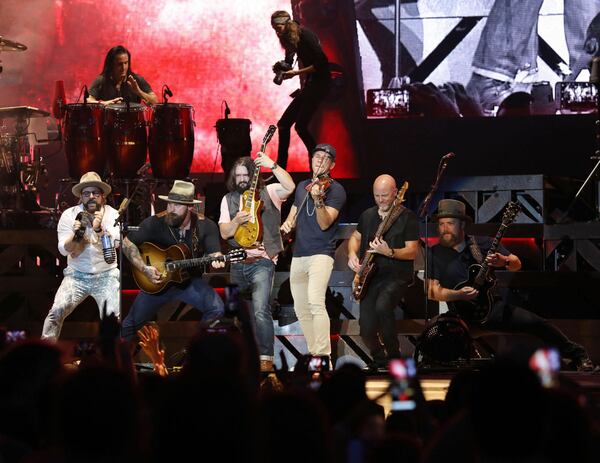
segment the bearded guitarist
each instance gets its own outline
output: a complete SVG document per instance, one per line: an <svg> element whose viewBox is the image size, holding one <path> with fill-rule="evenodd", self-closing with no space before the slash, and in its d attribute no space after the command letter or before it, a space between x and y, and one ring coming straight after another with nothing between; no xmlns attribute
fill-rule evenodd
<svg viewBox="0 0 600 463"><path fill-rule="evenodd" d="M521 270L521 262L518 256L508 251L502 244L498 245L494 252L488 252L493 246L493 241L490 237L465 235L465 226L472 220L466 213L466 208L463 202L451 198L439 201L437 214L432 217L437 223L440 242L429 249L428 290L428 296L431 300L448 302L449 307L460 301L473 301L479 299L479 290L472 286L461 284L469 279L469 269L472 265L481 263L483 258L488 266L501 270L515 272ZM508 304L492 286L490 290L491 307L484 322L466 319L468 324L477 326L480 330L491 331L526 333L537 337L546 344L558 348L562 357L570 362L572 368L581 371L590 371L595 368L585 349L569 339L557 328L546 320L523 308Z"/></svg>
<svg viewBox="0 0 600 463"><path fill-rule="evenodd" d="M411 211L401 206L402 210L399 216L382 236L377 237L376 232L382 222L391 211L398 192L394 178L389 175L378 176L373 185L373 194L376 205L361 213L356 229L351 236L348 243L348 266L356 273L360 268L360 261L370 253L375 255L373 261L377 267L364 290L364 295L360 302L360 335L370 351L373 360L369 367L375 369L385 367L390 359L400 357L400 351L395 322L394 309L400 301L412 280L413 270L413 261L418 251L418 225L416 215Z"/></svg>
<svg viewBox="0 0 600 463"><path fill-rule="evenodd" d="M128 234L123 243L123 252L136 270L141 273L152 283L159 285L169 276L157 268L158 264L143 258L140 250L146 242L164 249L176 244L185 245L191 258L197 258L206 254L215 258L221 256L218 227L214 222L197 214L195 208L201 202L195 199L195 185L185 181L176 180L167 196L159 195L159 198L167 202L167 211L147 218L141 222L139 230ZM145 323L153 318L161 306L172 300L184 301L203 313L203 320L211 320L221 317L224 312L224 305L219 295L201 277L201 267L189 271L190 278L178 284L172 284L158 294L151 294L142 291L138 295L122 325L122 338L132 340ZM222 268L226 264L220 260L211 261L212 268Z"/></svg>
<svg viewBox="0 0 600 463"><path fill-rule="evenodd" d="M259 223L262 228L262 239L246 249L248 257L244 262L232 263L230 270L230 280L243 291L251 291L261 371L265 372L273 370L274 342L274 333L270 299L278 255L283 249L280 231L282 205L295 189L295 184L289 173L263 153L259 153L254 161L249 157L240 157L231 168L227 183L228 193L222 198L219 225L221 237L227 241L231 247L236 248L241 245L234 239L239 228L251 221ZM244 207L243 197L252 185L251 179L257 180L255 193L261 203L258 213L254 208L249 212ZM263 166L270 170L278 181L265 186L257 171ZM252 216L257 213L257 217Z"/></svg>

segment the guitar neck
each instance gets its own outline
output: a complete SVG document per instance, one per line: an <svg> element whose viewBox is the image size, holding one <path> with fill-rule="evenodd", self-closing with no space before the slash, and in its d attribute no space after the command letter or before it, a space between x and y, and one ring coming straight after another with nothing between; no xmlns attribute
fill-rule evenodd
<svg viewBox="0 0 600 463"><path fill-rule="evenodd" d="M254 201L259 177L260 175L261 167L256 165L250 187L248 191L250 192L247 197L245 204L245 209L248 210L252 209L252 202ZM260 152L264 152L266 148L266 143L262 143Z"/></svg>
<svg viewBox="0 0 600 463"><path fill-rule="evenodd" d="M489 249L486 255L486 258L491 255L497 252L498 247L503 236L507 228L508 228L508 224L502 223L499 228ZM485 281L492 267L487 263L485 258L481 264L481 268L476 278L476 281L481 282Z"/></svg>
<svg viewBox="0 0 600 463"><path fill-rule="evenodd" d="M207 257L188 259L175 261L171 261L170 264L175 268L180 269L184 269L191 268L199 266L215 261L221 260L225 261L228 256L207 256Z"/></svg>

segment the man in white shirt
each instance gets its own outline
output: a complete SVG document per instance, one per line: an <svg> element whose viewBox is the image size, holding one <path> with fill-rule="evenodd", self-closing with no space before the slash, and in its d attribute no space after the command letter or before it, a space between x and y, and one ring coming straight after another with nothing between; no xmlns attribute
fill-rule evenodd
<svg viewBox="0 0 600 463"><path fill-rule="evenodd" d="M232 247L241 247L235 240L234 236L239 226L252 220L261 219L263 229L262 240L253 244L247 251L248 257L244 262L231 264L230 274L232 283L238 285L241 291L251 290L253 311L255 322L257 343L260 357L260 367L263 372L271 371L273 367L274 345L274 335L273 322L270 304L270 295L272 290L277 257L283 248L279 227L281 223L281 206L294 190L295 185L289 173L263 153L259 153L254 161L249 157L242 157L237 160L231 169L227 183L228 193L222 198L219 225L221 236ZM252 213L243 210L243 193L251 188L253 176L258 169L263 166L271 169L278 182L267 185L258 177L254 198L263 202L259 213L260 217L253 217Z"/></svg>
<svg viewBox="0 0 600 463"><path fill-rule="evenodd" d="M72 188L73 194L79 198L79 204L64 211L58 223L58 248L61 254L67 256L67 267L64 271L64 278L55 296L54 302L44 322L41 338L56 340L59 336L65 318L88 296L92 296L98 305L101 317L104 304L108 314L114 314L119 318L119 271L116 259L104 258L101 239L106 233L112 242L120 234L115 222L118 216L118 211L106 204L106 197L111 191L111 187L102 181L96 172L87 172L81 178L79 183Z"/></svg>

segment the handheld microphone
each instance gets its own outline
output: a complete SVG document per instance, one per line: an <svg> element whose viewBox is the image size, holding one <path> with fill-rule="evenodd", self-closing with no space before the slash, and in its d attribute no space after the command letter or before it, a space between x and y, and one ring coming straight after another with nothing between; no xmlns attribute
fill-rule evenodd
<svg viewBox="0 0 600 463"><path fill-rule="evenodd" d="M108 233L103 233L101 237L102 251L104 259L107 264L111 264L115 262L116 258L116 251L113 245L111 237Z"/></svg>

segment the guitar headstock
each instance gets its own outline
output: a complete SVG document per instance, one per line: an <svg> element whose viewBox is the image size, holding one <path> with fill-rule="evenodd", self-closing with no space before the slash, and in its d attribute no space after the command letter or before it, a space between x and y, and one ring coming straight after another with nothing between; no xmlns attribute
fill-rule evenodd
<svg viewBox="0 0 600 463"><path fill-rule="evenodd" d="M520 211L521 207L519 203L511 200L508 204L503 214L502 221L502 225L507 225L513 222Z"/></svg>
<svg viewBox="0 0 600 463"><path fill-rule="evenodd" d="M267 131L264 136L263 139L261 146L261 150L263 153L267 145L271 140L277 128L275 125L270 125L267 130Z"/></svg>
<svg viewBox="0 0 600 463"><path fill-rule="evenodd" d="M404 202L404 197L407 190L408 190L409 184L406 180L402 186L399 190L396 196L395 200L395 204L398 204Z"/></svg>
<svg viewBox="0 0 600 463"><path fill-rule="evenodd" d="M242 261L247 258L247 253L245 249L240 248L236 248L231 250L225 255L226 261L233 263Z"/></svg>

